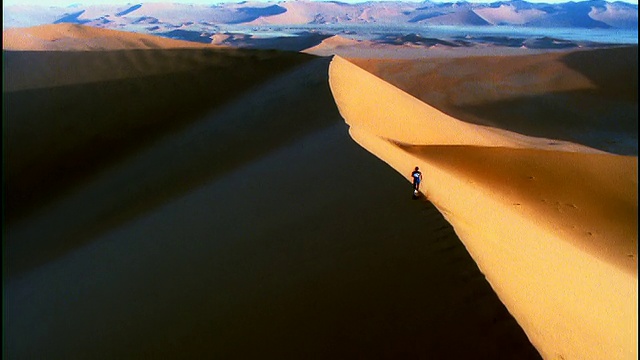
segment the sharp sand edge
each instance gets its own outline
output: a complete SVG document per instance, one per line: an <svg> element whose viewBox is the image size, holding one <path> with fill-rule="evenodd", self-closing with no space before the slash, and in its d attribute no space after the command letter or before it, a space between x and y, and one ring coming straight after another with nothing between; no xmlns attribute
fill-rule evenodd
<svg viewBox="0 0 640 360"><path fill-rule="evenodd" d="M330 85L340 112L350 127L350 134L355 141L407 178L413 166L420 166L426 178L423 191L450 223L498 295L545 359L637 359L637 224L637 171L637 157L620 157L575 144L531 137L461 122L444 114L341 58L335 56L330 66ZM499 197L491 187L464 175L466 169L455 171L407 149L417 145L451 145L468 147L468 154L481 147L548 150L552 141L554 151L575 152L595 157L592 165L601 168L611 159L619 160L619 178L593 196L604 205L623 206L632 212L621 219L592 219L587 223L577 215L555 216L564 209L555 205L556 212L534 212L536 206L531 202L514 203L508 189L501 189ZM616 244L617 252L605 256L587 245L602 244ZM531 173L544 177L546 169L533 169L514 170L513 177ZM579 229L562 227L570 219L590 232L580 233ZM540 197L556 194L552 185L541 190ZM589 243L585 238L599 235L600 240ZM570 204L588 201L576 197ZM608 194L616 187L616 195ZM613 233L618 227L625 230Z"/></svg>

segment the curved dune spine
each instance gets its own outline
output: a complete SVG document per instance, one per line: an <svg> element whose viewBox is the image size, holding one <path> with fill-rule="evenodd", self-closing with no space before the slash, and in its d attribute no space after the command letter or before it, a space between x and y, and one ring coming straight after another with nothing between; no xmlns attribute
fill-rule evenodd
<svg viewBox="0 0 640 360"><path fill-rule="evenodd" d="M338 56L334 56L329 71L331 89L341 114L348 125L365 129L372 134L403 143L418 145L436 144L441 145L471 145L493 147L532 148L545 148L553 142L555 150L596 153L601 151L577 144L542 138L530 137L500 129L466 123L447 115L381 79ZM346 107L344 103L348 98L349 103Z"/></svg>
<svg viewBox="0 0 640 360"><path fill-rule="evenodd" d="M637 228L637 211L637 156L620 159L621 173L628 181L621 183L612 182L613 186L623 186L619 193L612 195L603 188L600 201L615 202L630 207L631 217L610 224L599 220L589 225L601 232L604 244L620 244L624 251L616 262L597 254L578 238L576 229L563 228L563 221L546 214L546 218L532 211L534 203L510 204L510 197L486 184L479 183L464 173L425 158L418 153L405 150L398 143L413 145L464 145L469 153L480 147L545 148L545 140L464 123L440 113L345 60L335 57L330 66L330 85L340 112L350 127L350 134L355 141L407 178L413 166L420 166L426 176L422 190L451 224L497 294L544 358L553 359L637 359ZM596 155L601 152L579 145L564 143L552 149ZM610 157L598 155L600 164L607 162ZM612 234L620 225L628 230Z"/></svg>

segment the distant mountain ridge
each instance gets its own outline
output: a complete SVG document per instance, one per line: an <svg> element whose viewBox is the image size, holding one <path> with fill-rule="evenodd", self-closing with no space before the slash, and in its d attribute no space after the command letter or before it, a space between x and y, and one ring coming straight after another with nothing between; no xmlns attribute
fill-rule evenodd
<svg viewBox="0 0 640 360"><path fill-rule="evenodd" d="M638 6L633 4L598 0L557 4L531 3L523 0L501 1L490 3L448 2L449 3L386 1L372 1L354 4L335 1L317 2L306 0L287 0L276 2L257 2L225 3L214 5L193 5L162 3L143 3L123 5L74 5L66 7L32 6L18 5L3 7L5 12L3 28L24 27L56 23L74 23L107 28L124 28L145 25L142 29L149 32L188 27L213 30L216 26L238 24L254 25L349 24L411 24L465 26L488 26L503 25L527 27L616 28L632 29L638 27Z"/></svg>

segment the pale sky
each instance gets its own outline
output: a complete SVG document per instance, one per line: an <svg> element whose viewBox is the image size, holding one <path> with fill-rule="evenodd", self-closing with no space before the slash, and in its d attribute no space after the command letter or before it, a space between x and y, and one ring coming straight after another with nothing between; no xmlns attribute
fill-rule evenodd
<svg viewBox="0 0 640 360"><path fill-rule="evenodd" d="M123 0L51 0L7 0L3 2L3 6L12 5L34 5L57 6L66 6L74 4L92 5L99 4L130 4L132 5L142 3L173 3L196 4L202 4L206 5L217 4L226 2L235 3L243 1L241 0L234 1L230 0L143 0L139 1ZM526 0L530 2L541 3L552 3L567 2L567 0ZM496 2L500 0L467 0L468 2L481 3ZM359 2L363 2L366 0L340 0L340 1L350 3ZM638 5L638 0L626 0L625 2ZM434 0L434 2L453 2L456 0ZM588 0L572 0L578 2ZM268 1L266 0L251 0L254 1ZM424 0L414 0L420 2Z"/></svg>

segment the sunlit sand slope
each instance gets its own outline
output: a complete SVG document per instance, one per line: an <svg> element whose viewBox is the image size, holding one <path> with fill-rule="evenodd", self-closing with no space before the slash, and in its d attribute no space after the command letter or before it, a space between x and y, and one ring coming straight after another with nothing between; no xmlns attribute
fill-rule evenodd
<svg viewBox="0 0 640 360"><path fill-rule="evenodd" d="M451 58L435 57L409 60L395 59L366 59L348 58L355 64L441 111L466 122L497 127L526 135L564 140L623 155L638 155L638 67L637 46L625 46L617 48L559 51L521 56L476 56L470 59L470 50L466 57Z"/></svg>
<svg viewBox="0 0 640 360"><path fill-rule="evenodd" d="M438 110L379 78L339 57L335 57L330 72L335 73L340 66L348 67L349 71L339 72L339 76L332 77L332 90L338 102L343 98L350 99L349 106L340 106L340 110L349 125L366 130L371 134L391 140L408 144L469 145L496 147L533 148L546 148L551 145L558 149L570 151L597 152L597 150L571 143L542 138L533 138L498 128L471 124L461 121Z"/></svg>
<svg viewBox="0 0 640 360"><path fill-rule="evenodd" d="M334 57L330 67L330 85L340 112L350 127L350 133L357 142L408 178L414 166L419 166L426 177L421 190L448 220L503 302L522 326L532 342L546 359L631 359L637 357L637 157L613 155L564 141L536 138L499 129L465 123L447 115L339 57Z"/></svg>

